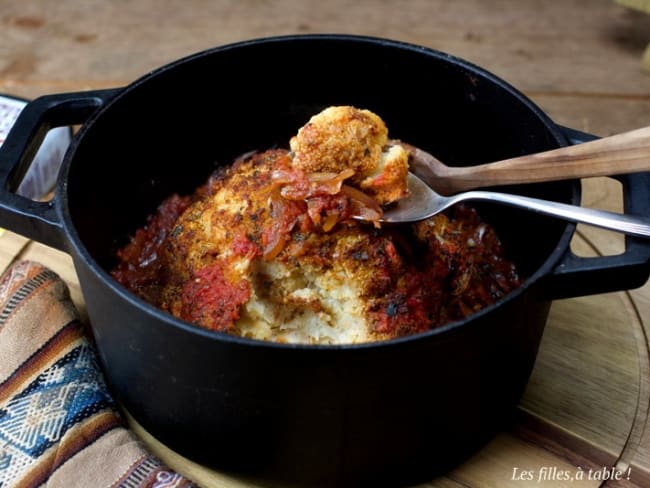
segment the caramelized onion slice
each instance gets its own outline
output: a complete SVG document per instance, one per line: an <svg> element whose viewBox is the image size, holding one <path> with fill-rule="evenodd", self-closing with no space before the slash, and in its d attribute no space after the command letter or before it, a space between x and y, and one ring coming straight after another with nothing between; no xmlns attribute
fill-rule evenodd
<svg viewBox="0 0 650 488"><path fill-rule="evenodd" d="M342 192L350 198L352 205L352 211L351 216L360 218L374 223L375 227L379 227L379 221L383 213L381 208L377 202L372 197L357 189L347 185L342 185Z"/></svg>
<svg viewBox="0 0 650 488"><path fill-rule="evenodd" d="M300 219L300 213L306 213L311 223L325 232L330 232L341 220L357 217L374 223L375 227L379 227L379 221L382 215L382 208L372 197L353 187L342 183L355 174L351 168L338 173L320 172L308 174L298 170L276 169L271 175L272 183L269 189L273 217L271 226L265 231L264 240L263 258L268 261L276 257L285 247L290 238L291 232ZM343 207L322 205L322 198L328 201L338 195L343 195L347 202ZM305 206L304 211L299 210L298 206Z"/></svg>
<svg viewBox="0 0 650 488"><path fill-rule="evenodd" d="M265 247L263 251L263 260L269 261L275 258L284 248L286 244L286 239L284 235L279 232L274 232L271 237L270 241Z"/></svg>
<svg viewBox="0 0 650 488"><path fill-rule="evenodd" d="M337 224L339 220L339 216L334 214L330 214L328 215L327 215L324 222L323 222L321 227L324 232L328 232Z"/></svg>
<svg viewBox="0 0 650 488"><path fill-rule="evenodd" d="M280 186L282 196L287 199L292 200L302 200L313 197L327 195L335 195L340 193L343 181L354 175L354 171L350 168L339 173L327 172L317 172L309 174L303 172L299 170L291 170L279 169L272 172L271 178L275 186Z"/></svg>
<svg viewBox="0 0 650 488"><path fill-rule="evenodd" d="M308 178L311 182L326 183L331 183L335 184L351 177L355 174L354 170L348 169L339 173L327 172L316 172L308 174Z"/></svg>
<svg viewBox="0 0 650 488"><path fill-rule="evenodd" d="M263 258L268 261L276 257L284 248L289 239L292 230L298 221L299 214L294 207L296 203L283 199L280 194L280 191L276 188L271 194L270 198L271 202L273 219L270 227L266 229L263 235L263 242L264 246L263 253Z"/></svg>

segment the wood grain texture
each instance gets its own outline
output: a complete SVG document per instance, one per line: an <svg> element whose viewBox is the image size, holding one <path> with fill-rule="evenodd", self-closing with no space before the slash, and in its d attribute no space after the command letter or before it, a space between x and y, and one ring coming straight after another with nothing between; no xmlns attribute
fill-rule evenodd
<svg viewBox="0 0 650 488"><path fill-rule="evenodd" d="M269 35L318 32L340 32L388 37L419 44L464 58L489 70L521 90L558 123L603 136L650 125L650 77L639 64L650 39L650 16L608 0L568 0L564 2L505 0L355 0L306 1L284 0L156 0L59 0L53 3L34 0L0 0L0 91L30 98L49 93L124 85L164 63L220 44ZM560 301L553 306L534 373L521 405L521 416L509 432L503 432L473 458L444 477L421 486L442 488L527 486L527 482L514 478L513 469L532 471L538 478L544 466L573 473L580 467L596 469L606 464L631 465L631 480L620 485L650 486L650 427L647 423L650 385L647 339L650 334L650 283L638 290ZM35 259L57 271L70 284L73 300L83 311L83 300L69 256L6 231L0 235L0 266L2 270L16 258ZM255 486L240 479L210 472L176 456L140 430L144 440L161 456L208 487L229 488ZM617 234L582 226L572 248L582 255L615 254L624 250L624 240ZM621 212L620 187L609 178L585 179L583 205ZM599 481L567 481L542 479L539 486L598 486ZM292 67L282 67L290 76Z"/></svg>
<svg viewBox="0 0 650 488"><path fill-rule="evenodd" d="M533 154L523 155L499 161L487 162L483 164L456 167L447 165L422 149L409 147L412 154L411 169L422 178L436 191L446 195L484 187L554 181L626 174L650 171L650 127L644 127L580 144L573 145Z"/></svg>
<svg viewBox="0 0 650 488"><path fill-rule="evenodd" d="M579 94L583 96L649 98L650 88L641 76L629 76L639 72L638 59L648 41L650 17L614 4L608 0L569 0L556 7L542 0L515 2L511 0L386 0L276 1L253 0L131 1L90 1L66 0L55 2L3 0L0 12L2 29L0 49L0 89L12 88L31 93L58 86L64 89L111 84L123 84L164 63L206 48L253 37L310 32L338 32L383 36L413 42L456 55L486 67L526 92L542 94Z"/></svg>

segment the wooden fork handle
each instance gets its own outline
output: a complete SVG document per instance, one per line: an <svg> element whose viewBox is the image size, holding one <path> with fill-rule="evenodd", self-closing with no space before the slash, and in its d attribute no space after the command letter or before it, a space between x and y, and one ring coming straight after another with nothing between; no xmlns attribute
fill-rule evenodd
<svg viewBox="0 0 650 488"><path fill-rule="evenodd" d="M551 181L650 171L650 126L584 143L535 154L522 156L492 163L468 167L448 167L438 180L433 188L445 193L454 193L480 187Z"/></svg>

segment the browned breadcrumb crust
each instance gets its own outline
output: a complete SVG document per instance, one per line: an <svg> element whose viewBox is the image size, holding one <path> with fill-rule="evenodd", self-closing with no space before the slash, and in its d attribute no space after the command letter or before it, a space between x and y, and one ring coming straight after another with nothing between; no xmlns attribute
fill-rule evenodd
<svg viewBox="0 0 650 488"><path fill-rule="evenodd" d="M408 153L400 146L388 147L388 130L382 119L371 111L358 109L350 106L335 106L326 109L311 118L289 142L294 155L292 163L293 167L309 173L318 172L339 172L349 169L354 171L351 181L376 199L379 204L386 204L404 197L408 194L406 179L408 168Z"/></svg>
<svg viewBox="0 0 650 488"><path fill-rule="evenodd" d="M209 180L178 218L169 218L169 212L178 212L177 196L164 203L148 225L157 230L146 238L135 239L120 252L121 262L112 273L118 281L173 315L210 329L256 338L285 342L329 343L360 342L398 337L424 331L464 317L496 301L520 284L513 264L505 259L496 233L470 207L458 206L454 211L411 226L378 229L366 224L344 219L327 232L308 218L306 202L273 198L276 187L272 177L274 170L291 164L289 151L272 150L245 157ZM280 251L270 260L263 255L276 234L286 239ZM138 272L149 278L138 283Z"/></svg>

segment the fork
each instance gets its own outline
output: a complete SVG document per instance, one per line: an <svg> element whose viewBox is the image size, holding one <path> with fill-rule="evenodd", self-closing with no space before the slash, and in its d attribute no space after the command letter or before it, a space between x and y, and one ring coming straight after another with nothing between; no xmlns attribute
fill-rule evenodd
<svg viewBox="0 0 650 488"><path fill-rule="evenodd" d="M443 196L437 193L413 173L408 173L408 180L409 196L397 202L391 207L384 211L380 222L394 224L415 222L427 219L457 203L468 200L479 200L499 203L522 208L546 215L616 231L635 236L650 237L650 219L600 210L586 208L573 205L505 193L478 190L460 193L450 196Z"/></svg>

